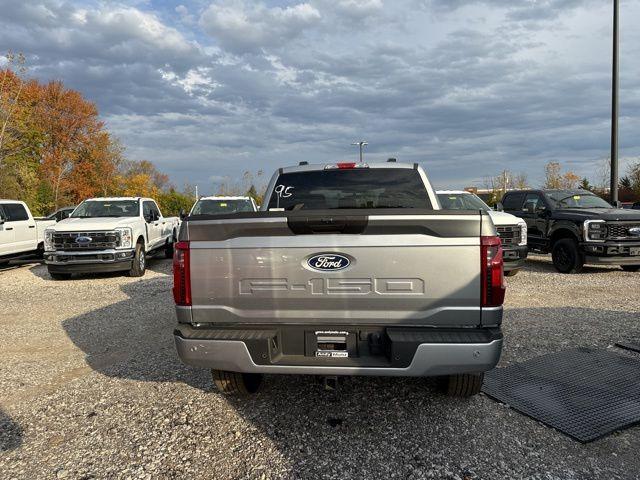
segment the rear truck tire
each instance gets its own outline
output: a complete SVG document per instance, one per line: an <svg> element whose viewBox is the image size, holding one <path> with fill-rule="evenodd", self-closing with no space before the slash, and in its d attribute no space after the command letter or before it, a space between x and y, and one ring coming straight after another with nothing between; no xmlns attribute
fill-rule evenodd
<svg viewBox="0 0 640 480"><path fill-rule="evenodd" d="M58 281L70 280L73 274L69 273L53 272L50 270L48 272L50 276L53 280Z"/></svg>
<svg viewBox="0 0 640 480"><path fill-rule="evenodd" d="M172 259L174 254L175 233L174 235L173 233L170 239L169 238L165 247L165 258L170 259Z"/></svg>
<svg viewBox="0 0 640 480"><path fill-rule="evenodd" d="M444 386L446 394L451 397L467 398L480 393L484 378L484 373L466 373L464 374L460 374L450 375L445 378Z"/></svg>
<svg viewBox="0 0 640 480"><path fill-rule="evenodd" d="M504 271L504 275L508 277L512 277L518 274L519 272L519 270L513 270L505 272Z"/></svg>
<svg viewBox="0 0 640 480"><path fill-rule="evenodd" d="M211 370L213 382L219 391L224 394L230 395L245 396L257 393L260 389L263 379L263 375L254 373L243 373L218 370Z"/></svg>
<svg viewBox="0 0 640 480"><path fill-rule="evenodd" d="M561 238L553 244L552 251L552 259L554 266L559 273L580 273L583 269L585 258L583 253L579 249L578 243L573 238Z"/></svg>
<svg viewBox="0 0 640 480"><path fill-rule="evenodd" d="M142 242L138 242L136 245L134 257L132 262L132 266L129 272L129 277L141 277L145 274L146 268L146 253Z"/></svg>
<svg viewBox="0 0 640 480"><path fill-rule="evenodd" d="M36 258L42 260L44 257L44 243L42 242L38 244L36 252Z"/></svg>
<svg viewBox="0 0 640 480"><path fill-rule="evenodd" d="M622 270L628 272L636 272L640 269L640 265L621 265Z"/></svg>

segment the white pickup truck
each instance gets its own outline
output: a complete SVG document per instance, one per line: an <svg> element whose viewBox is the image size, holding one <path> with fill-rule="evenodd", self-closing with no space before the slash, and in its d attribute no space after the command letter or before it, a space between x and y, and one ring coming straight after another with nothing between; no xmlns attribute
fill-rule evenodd
<svg viewBox="0 0 640 480"><path fill-rule="evenodd" d="M163 217L155 201L149 198L131 197L114 197L112 198L94 198L86 200L77 207L69 218L61 221L46 230L44 241L45 252L44 257L49 273L53 279L60 280L69 279L73 273L108 272L127 271L130 276L143 276L146 269L146 259L149 254L162 250L167 258L173 257L173 244L177 237L180 221L177 217Z"/></svg>
<svg viewBox="0 0 640 480"><path fill-rule="evenodd" d="M46 220L34 218L29 208L24 202L13 200L0 200L0 265L4 265L12 259L35 254L41 255L44 249L44 233L46 228L54 224L56 220Z"/></svg>
<svg viewBox="0 0 640 480"><path fill-rule="evenodd" d="M465 209L469 210L478 209L488 213L495 226L502 243L504 262L504 271L506 276L515 276L524 265L528 255L527 238L527 225L524 220L508 213L492 210L481 198L470 192L458 190L441 190L437 192L438 199L443 209Z"/></svg>

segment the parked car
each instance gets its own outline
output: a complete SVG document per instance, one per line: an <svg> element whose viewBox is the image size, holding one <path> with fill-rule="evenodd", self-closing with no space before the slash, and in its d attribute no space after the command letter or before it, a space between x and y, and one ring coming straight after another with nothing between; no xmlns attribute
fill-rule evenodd
<svg viewBox="0 0 640 480"><path fill-rule="evenodd" d="M248 196L210 196L204 197L197 200L190 211L190 215L217 214L223 214L241 212L254 212L258 210L254 200Z"/></svg>
<svg viewBox="0 0 640 480"><path fill-rule="evenodd" d="M504 210L527 221L529 249L543 253L551 253L555 268L562 273L575 273L581 271L584 264L611 265L620 265L624 271L637 271L640 267L640 212L615 208L601 198L586 190L519 190L507 192L501 202Z"/></svg>
<svg viewBox="0 0 640 480"><path fill-rule="evenodd" d="M324 375L441 376L449 395L468 396L479 393L485 372L497 365L502 349L501 324L505 291L501 242L487 212L443 211L423 170L417 165L394 163L371 164L339 163L327 165L304 165L277 170L269 184L262 211L222 215L192 215L184 222L174 256L174 296L178 321L174 336L179 356L187 364L212 369L214 383L225 393L249 393L257 391L264 373Z"/></svg>
<svg viewBox="0 0 640 480"><path fill-rule="evenodd" d="M33 255L41 256L44 250L44 233L47 227L56 222L50 220L34 218L28 206L23 202L15 200L0 200L0 265L4 265L12 259Z"/></svg>
<svg viewBox="0 0 640 480"><path fill-rule="evenodd" d="M49 220L61 221L62 220L69 217L73 211L76 207L64 207L57 210L46 217Z"/></svg>
<svg viewBox="0 0 640 480"><path fill-rule="evenodd" d="M83 201L75 210L70 217L57 223L45 231L45 262L52 278L58 280L69 279L73 273L106 272L128 271L130 276L141 276L145 273L147 256L163 249L167 258L171 258L180 223L178 217L163 217L155 201L149 198L130 197L94 198Z"/></svg>
<svg viewBox="0 0 640 480"><path fill-rule="evenodd" d="M502 242L505 276L515 276L525 263L528 254L527 239L527 226L524 220L507 213L493 210L480 198L476 195L467 191L451 190L436 191L442 209L463 210L483 210L487 212L496 227L497 232Z"/></svg>

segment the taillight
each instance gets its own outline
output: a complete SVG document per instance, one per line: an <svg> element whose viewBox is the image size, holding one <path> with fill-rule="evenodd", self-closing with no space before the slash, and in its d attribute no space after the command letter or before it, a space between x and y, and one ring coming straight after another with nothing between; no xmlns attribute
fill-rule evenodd
<svg viewBox="0 0 640 480"><path fill-rule="evenodd" d="M503 253L500 239L496 236L481 236L481 292L482 296L481 307L494 307L502 305L504 301L505 291L503 264Z"/></svg>
<svg viewBox="0 0 640 480"><path fill-rule="evenodd" d="M338 170L339 169L352 169L356 167L356 163L354 162L340 162L342 163L337 163Z"/></svg>
<svg viewBox="0 0 640 480"><path fill-rule="evenodd" d="M174 283L173 290L174 300L177 305L187 306L191 306L192 302L191 295L190 264L190 246L188 241L182 241L174 244L173 269Z"/></svg>

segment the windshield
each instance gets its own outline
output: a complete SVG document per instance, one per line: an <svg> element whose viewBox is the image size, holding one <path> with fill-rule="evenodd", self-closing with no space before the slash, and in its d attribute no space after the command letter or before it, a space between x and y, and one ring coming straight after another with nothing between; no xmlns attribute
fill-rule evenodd
<svg viewBox="0 0 640 480"><path fill-rule="evenodd" d="M216 214L220 214L242 212L251 212L255 211L252 202L248 199L219 200L209 199L202 199L197 201L192 210L190 215Z"/></svg>
<svg viewBox="0 0 640 480"><path fill-rule="evenodd" d="M490 207L474 194L468 193L439 193L437 195L443 209L464 210L482 210L487 211L491 210Z"/></svg>
<svg viewBox="0 0 640 480"><path fill-rule="evenodd" d="M136 200L88 200L79 205L70 217L75 218L112 217L135 217L139 215L139 202Z"/></svg>
<svg viewBox="0 0 640 480"><path fill-rule="evenodd" d="M556 208L560 209L575 208L613 208L608 202L597 196L589 193L579 192L568 192L558 192L548 193L547 195L553 202Z"/></svg>
<svg viewBox="0 0 640 480"><path fill-rule="evenodd" d="M409 208L432 209L424 184L417 170L413 169L387 168L381 169L356 168L352 169L332 169L316 171L297 172L281 174L276 181L274 190L268 204L268 209L281 208L288 210L362 209L387 208Z"/></svg>

